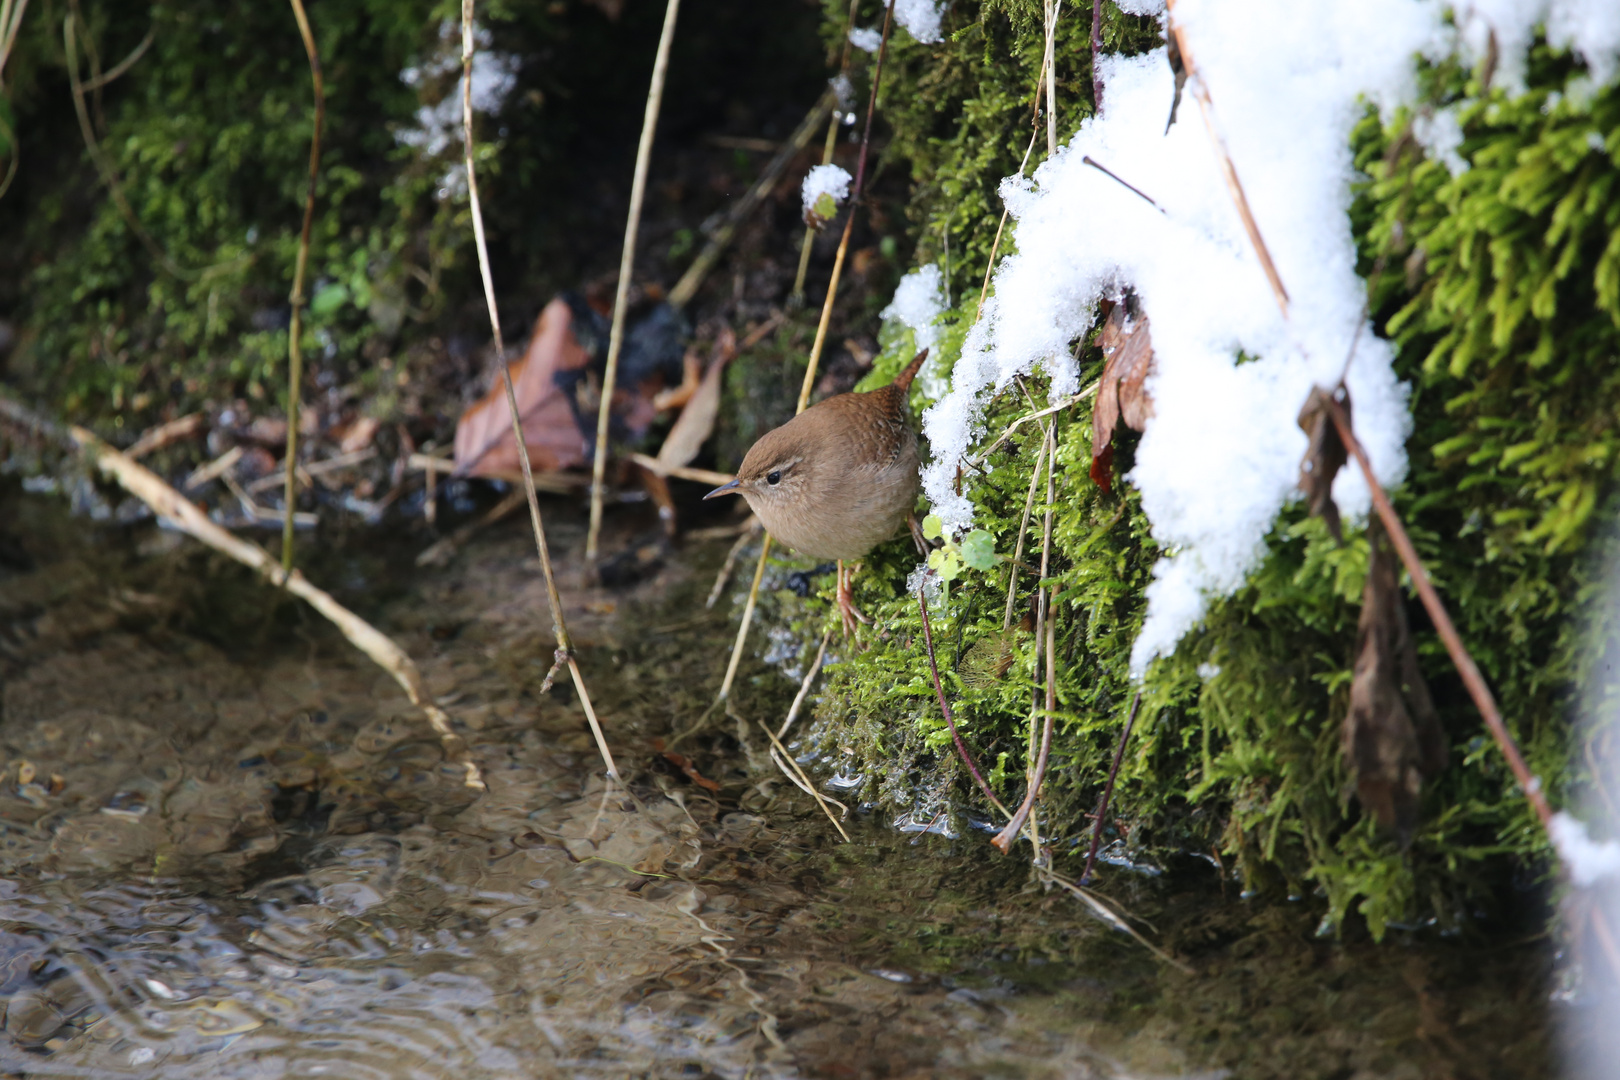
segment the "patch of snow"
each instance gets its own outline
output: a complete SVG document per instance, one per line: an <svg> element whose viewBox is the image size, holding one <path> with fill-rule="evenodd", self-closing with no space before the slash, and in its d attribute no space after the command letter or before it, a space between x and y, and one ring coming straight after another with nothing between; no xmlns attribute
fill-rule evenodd
<svg viewBox="0 0 1620 1080"><path fill-rule="evenodd" d="M1195 47L1222 132L1292 301L1289 319L1282 316L1232 203L1196 106L1164 135L1173 83L1165 53L1103 59L1104 109L1029 180L1004 180L1001 193L1016 221L1017 249L997 270L995 291L954 369L952 390L924 415L934 458L925 470L924 487L948 530L967 529L973 516L971 492L955 495L957 461L981 432L984 401L1022 372L1045 371L1057 397L1080 387L1070 345L1093 324L1097 303L1133 288L1154 325L1155 371L1148 383L1156 408L1129 478L1138 488L1163 556L1147 591L1148 614L1131 659L1137 676L1203 618L1209 599L1237 589L1260 558L1272 520L1296 492L1297 467L1307 441L1294 421L1312 386L1336 383L1354 339L1359 345L1347 375L1358 431L1382 484L1396 484L1405 473L1406 389L1393 377L1391 347L1363 326L1363 296L1347 212L1354 173L1348 135L1368 99L1387 109L1415 97L1414 58L1443 53L1448 43L1435 4L1417 0L1371 0L1355 5L1300 4L1291 0L1253 0L1238 11L1212 0L1180 0L1176 16ZM1348 518L1365 515L1370 499L1360 472L1350 467L1335 482L1335 498ZM1082 160L1087 154L1153 196L1163 213Z"/></svg>
<svg viewBox="0 0 1620 1080"><path fill-rule="evenodd" d="M1458 106L1451 105L1414 118L1412 126L1413 137L1435 159L1445 164L1454 177L1469 169L1469 163L1457 152L1464 138L1458 117Z"/></svg>
<svg viewBox="0 0 1620 1080"><path fill-rule="evenodd" d="M857 28L849 30L849 39L852 45L870 54L875 54L879 51L882 41L881 31L875 28Z"/></svg>
<svg viewBox="0 0 1620 1080"><path fill-rule="evenodd" d="M813 166L807 173L802 184L803 213L808 217L823 195L830 197L835 207L842 204L848 197L852 177L845 169L834 164Z"/></svg>
<svg viewBox="0 0 1620 1080"><path fill-rule="evenodd" d="M1116 6L1124 13L1141 16L1157 16L1163 13L1166 7L1165 0L1116 0Z"/></svg>
<svg viewBox="0 0 1620 1080"><path fill-rule="evenodd" d="M909 32L914 39L921 43L928 44L940 42L942 38L940 12L935 0L895 0L894 11L896 21Z"/></svg>
<svg viewBox="0 0 1620 1080"><path fill-rule="evenodd" d="M454 84L437 103L419 107L412 126L395 131L396 142L419 150L424 157L436 157L453 149L459 157L464 139L462 124L462 99L465 80L462 72L460 23L446 19L440 24L439 41L434 53L420 64L403 69L400 81L419 90L457 74ZM488 115L498 113L516 85L521 61L517 55L492 51L493 36L485 27L475 26L470 103L476 112ZM441 178L439 198L463 195L467 191L464 164L457 160Z"/></svg>
<svg viewBox="0 0 1620 1080"><path fill-rule="evenodd" d="M938 265L930 264L906 274L897 287L892 301L881 313L881 318L897 320L912 330L917 349L933 349L940 337L940 329L935 322L946 309L943 272ZM918 386L929 399L937 399L948 390L948 382L940 372L940 357L936 350L925 363L919 375Z"/></svg>
<svg viewBox="0 0 1620 1080"><path fill-rule="evenodd" d="M1604 879L1620 873L1620 842L1609 840L1598 842L1591 839L1586 825L1566 812L1560 811L1554 814L1548 826L1549 833L1563 863L1569 871L1572 882L1579 887L1588 887Z"/></svg>

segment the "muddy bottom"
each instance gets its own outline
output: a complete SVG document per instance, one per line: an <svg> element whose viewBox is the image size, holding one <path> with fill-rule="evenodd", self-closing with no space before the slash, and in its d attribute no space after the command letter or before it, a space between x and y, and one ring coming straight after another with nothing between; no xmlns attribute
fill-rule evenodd
<svg viewBox="0 0 1620 1080"><path fill-rule="evenodd" d="M541 581L522 521L477 539L444 569L416 570L410 559L431 537L368 538L305 553L307 570L405 646L470 744L489 790L473 791L393 683L315 617L229 565L150 525L100 533L52 503L0 488L0 1052L0 1072L11 1076L448 1078L613 1077L1540 1077L1554 1072L1548 1041L1551 952L1544 941L1393 939L1380 946L1316 939L1310 905L1253 905L1196 859L1152 876L1111 867L1100 888L1186 966L1170 966L1063 894L1042 891L1016 859L994 858L983 837L901 832L856 813L845 845L808 800L768 767L762 737L736 724L690 750L700 785L653 743L690 723L713 690L734 623L701 603L728 542L690 545L632 587L565 592L590 685L631 792L609 789L571 689L541 690L552 649ZM777 721L794 688L778 670L751 661L735 695L740 716ZM563 584L576 586L583 530L570 507L548 504ZM644 521L623 519L608 544L632 550Z"/></svg>

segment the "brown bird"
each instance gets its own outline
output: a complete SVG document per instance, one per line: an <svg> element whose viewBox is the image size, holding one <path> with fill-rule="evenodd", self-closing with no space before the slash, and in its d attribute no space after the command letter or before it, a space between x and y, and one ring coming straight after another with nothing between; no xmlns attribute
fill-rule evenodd
<svg viewBox="0 0 1620 1080"><path fill-rule="evenodd" d="M852 631L854 620L869 621L855 608L844 563L859 558L896 533L912 514L920 487L917 439L909 421L908 389L929 352L925 348L888 386L865 393L845 393L826 399L762 436L748 452L734 480L706 494L705 499L732 492L742 495L774 539L805 556L838 560L837 600L847 631Z"/></svg>

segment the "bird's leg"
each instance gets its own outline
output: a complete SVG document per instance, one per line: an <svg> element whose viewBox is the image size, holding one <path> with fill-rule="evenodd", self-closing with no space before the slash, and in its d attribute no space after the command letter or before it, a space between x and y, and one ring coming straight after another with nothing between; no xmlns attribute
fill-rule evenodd
<svg viewBox="0 0 1620 1080"><path fill-rule="evenodd" d="M919 521L914 512L908 514L907 520L910 533L920 555L926 558L931 550L931 546L924 535Z"/></svg>
<svg viewBox="0 0 1620 1080"><path fill-rule="evenodd" d="M855 606L849 580L852 572L846 569L843 561L839 559L837 569L837 580L836 599L847 638L854 635L857 621L870 625L870 620Z"/></svg>

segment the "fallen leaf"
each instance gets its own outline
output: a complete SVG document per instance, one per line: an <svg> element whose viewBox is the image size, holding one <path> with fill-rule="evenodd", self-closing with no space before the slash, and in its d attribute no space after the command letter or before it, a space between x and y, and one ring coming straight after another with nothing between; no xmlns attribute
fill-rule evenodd
<svg viewBox="0 0 1620 1080"><path fill-rule="evenodd" d="M1348 454L1330 414L1328 392L1315 386L1298 416L1298 426L1308 434L1308 448L1300 463L1299 488L1307 495L1309 514L1323 518L1330 532L1338 543L1343 543L1340 515L1332 496L1332 486L1337 473L1348 461ZM1344 411L1347 421L1351 415L1351 402L1347 390L1341 385L1334 393L1334 399Z"/></svg>
<svg viewBox="0 0 1620 1080"><path fill-rule="evenodd" d="M667 467L684 466L694 460L713 430L720 404L722 376L726 365L738 353L735 333L727 325L720 333L701 381L670 430L657 456L659 464Z"/></svg>
<svg viewBox="0 0 1620 1080"><path fill-rule="evenodd" d="M372 417L363 415L349 425L340 440L340 451L345 454L355 453L370 447L380 426L379 421Z"/></svg>
<svg viewBox="0 0 1620 1080"><path fill-rule="evenodd" d="M590 445L580 428L571 396L562 388L590 363L590 353L576 340L571 328L573 317L568 303L556 297L540 313L525 357L509 366L531 468L540 472L553 472L581 465L590 457ZM511 430L511 421L503 380L498 379L483 399L465 411L458 422L455 439L455 460L457 474L515 480L521 476L521 464Z"/></svg>
<svg viewBox="0 0 1620 1080"><path fill-rule="evenodd" d="M1142 431L1153 414L1152 398L1145 388L1145 380L1152 370L1153 358L1149 321L1146 315L1138 310L1134 295L1128 293L1124 301L1114 304L1105 321L1097 342L1106 358L1092 415L1092 455L1091 478L1106 492L1111 492L1113 447L1112 440L1116 426L1121 419L1133 430Z"/></svg>
<svg viewBox="0 0 1620 1080"><path fill-rule="evenodd" d="M1375 517L1368 525L1369 562L1357 638L1357 651L1348 710L1341 728L1341 745L1363 809L1374 816L1382 827L1395 831L1403 847L1409 843L1417 820L1421 781L1444 770L1447 754L1444 736L1419 667L1398 583L1396 558L1388 549L1382 527Z"/></svg>

